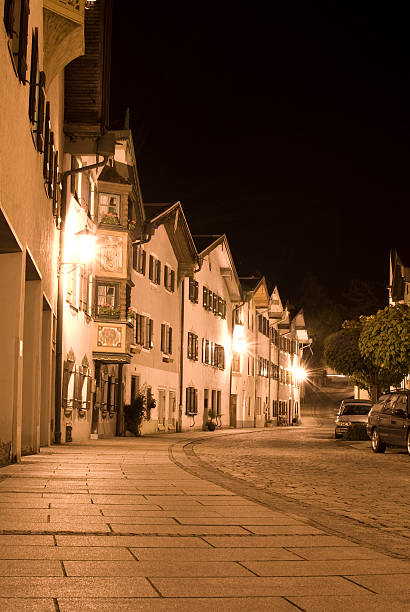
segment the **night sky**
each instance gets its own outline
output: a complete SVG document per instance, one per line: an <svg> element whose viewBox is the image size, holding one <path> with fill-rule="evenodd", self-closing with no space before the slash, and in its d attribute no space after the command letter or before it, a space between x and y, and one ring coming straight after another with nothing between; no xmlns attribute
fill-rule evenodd
<svg viewBox="0 0 410 612"><path fill-rule="evenodd" d="M264 273L286 298L298 299L306 273L314 273L336 298L355 277L376 283L387 298L389 248L406 249L409 224L409 50L407 17L386 4L367 13L356 8L300 8L294 3L288 5L288 12L265 13L262 3L252 3L251 8L230 10L219 5L193 3L187 12L146 3L114 2L111 89L111 127L121 128L126 106L130 107L132 129L144 202L182 202L193 234L226 233L240 274ZM134 14L124 12L124 4L135 7Z"/></svg>

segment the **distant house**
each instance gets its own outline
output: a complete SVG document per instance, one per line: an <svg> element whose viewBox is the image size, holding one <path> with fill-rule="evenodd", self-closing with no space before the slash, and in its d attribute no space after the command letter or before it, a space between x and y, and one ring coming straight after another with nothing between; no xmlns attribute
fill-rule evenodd
<svg viewBox="0 0 410 612"><path fill-rule="evenodd" d="M392 249L390 253L389 286L388 285L389 295L389 304L393 305L397 303L405 303L410 304L410 253L401 253L401 258L396 250Z"/></svg>

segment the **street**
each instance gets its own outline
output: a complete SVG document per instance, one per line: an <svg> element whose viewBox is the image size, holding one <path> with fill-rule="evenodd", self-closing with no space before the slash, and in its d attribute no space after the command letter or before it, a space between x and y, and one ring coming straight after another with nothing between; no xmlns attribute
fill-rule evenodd
<svg viewBox="0 0 410 612"><path fill-rule="evenodd" d="M271 494L273 507L279 505L294 514L314 521L341 534L378 547L393 554L405 557L410 557L410 542L408 532L410 524L410 504L407 494L409 483L409 457L406 451L389 449L382 456L371 453L370 442L350 442L333 439L333 419L329 411L319 418L309 417L305 418L306 426L268 429L216 438L194 446L194 451L201 460L238 479L238 483L245 481L258 489Z"/></svg>

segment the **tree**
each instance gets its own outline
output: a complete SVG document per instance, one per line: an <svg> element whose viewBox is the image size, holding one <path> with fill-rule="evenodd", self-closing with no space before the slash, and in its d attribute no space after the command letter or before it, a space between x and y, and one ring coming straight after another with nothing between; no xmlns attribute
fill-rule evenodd
<svg viewBox="0 0 410 612"><path fill-rule="evenodd" d="M352 381L360 387L367 390L372 401L376 402L380 392L388 390L390 386L397 386L403 378L401 371L399 373L396 368L375 363L372 356L363 353L361 349L361 339L364 328L369 320L374 317L361 317L357 320L345 321L341 329L326 338L325 343L324 357L328 365L340 373L351 377Z"/></svg>
<svg viewBox="0 0 410 612"><path fill-rule="evenodd" d="M376 366L385 370L395 372L399 382L410 372L410 307L405 304L397 304L394 306L390 306L365 319L359 341L359 349L362 355Z"/></svg>

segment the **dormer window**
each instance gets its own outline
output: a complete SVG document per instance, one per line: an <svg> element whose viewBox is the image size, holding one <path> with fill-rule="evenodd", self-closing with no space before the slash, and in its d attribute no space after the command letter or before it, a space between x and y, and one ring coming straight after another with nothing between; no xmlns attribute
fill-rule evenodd
<svg viewBox="0 0 410 612"><path fill-rule="evenodd" d="M118 194L113 194L99 193L99 222L110 225L120 225L120 210L121 196Z"/></svg>

